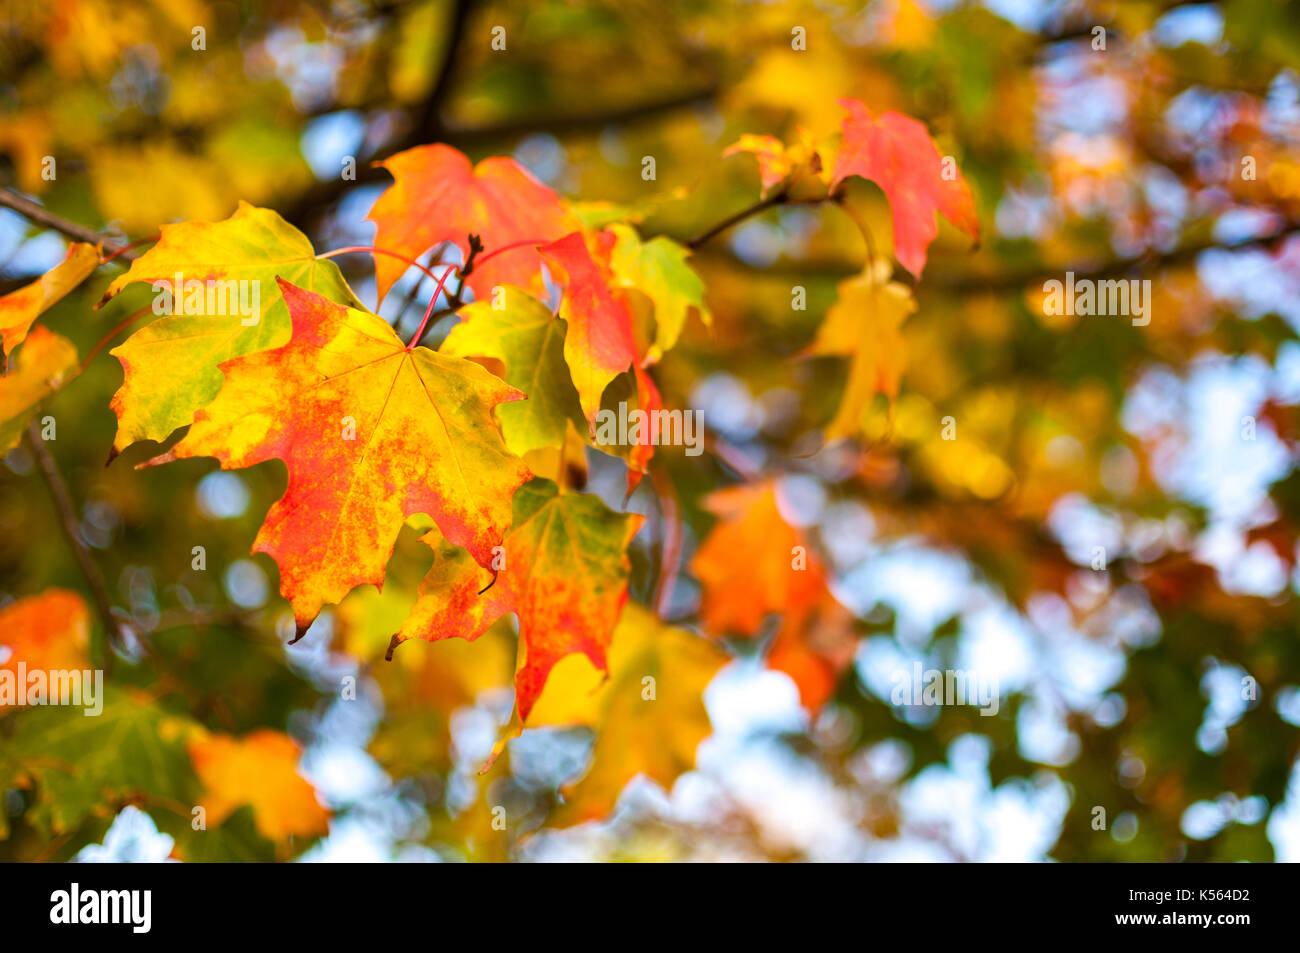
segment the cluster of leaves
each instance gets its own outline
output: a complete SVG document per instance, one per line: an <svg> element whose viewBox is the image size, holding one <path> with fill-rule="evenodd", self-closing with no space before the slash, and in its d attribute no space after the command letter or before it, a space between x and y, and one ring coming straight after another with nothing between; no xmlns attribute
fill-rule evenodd
<svg viewBox="0 0 1300 953"><path fill-rule="evenodd" d="M228 470L281 458L288 467L288 490L269 512L252 548L273 557L301 639L322 611L362 584L382 585L401 527L414 516L435 524L422 538L435 559L387 652L408 638L476 640L508 612L519 620L513 732L529 726L556 664L580 652L609 685L554 688L540 724L591 723L591 717L556 713L603 691L595 771L565 808L581 820L608 814L625 782L642 773L668 784L694 760L694 747L708 730L700 694L725 657L635 609L615 642L628 594L628 546L643 520L567 486L566 448L609 449L595 438L602 401L632 391L642 412L665 409L649 369L676 344L689 313L710 319L686 249L664 236L644 242L632 225L607 211L595 227L508 156L471 162L449 145L415 147L385 162L395 181L374 204L376 283L381 300L415 260L437 247L458 247L462 260L450 306L460 319L437 351L420 344L438 294L409 343L359 302L334 263L275 212L243 204L229 220L163 225L157 242L106 288L104 303L138 283L172 291L173 308L114 348L125 378L110 404L118 419L113 456L142 440L163 441L188 424L183 440L140 466L213 456ZM772 663L795 676L816 711L851 656L803 642L813 612L832 605L842 627L849 617L831 596L822 569L780 514L771 485L720 492L715 504L724 520L696 558L710 632L755 635L770 610L788 619ZM829 168L821 200L852 174L876 181L893 200L899 258L918 274L936 230L936 210L977 235L972 198L959 172L947 172L923 125L893 112L873 120L862 103L847 99L843 141L832 164L827 144L778 161L760 154L765 188L782 188L811 169ZM874 394L896 395L902 349L892 345L912 296L875 261L831 313L813 352L852 355L850 382L830 435L853 435ZM40 328L17 356L17 374L0 379L9 447L76 357L72 344ZM91 274L102 259L97 248L77 243L57 268L0 301L7 350L21 346L41 312ZM625 448L628 493L635 489L659 442L644 425ZM211 282L255 282L260 312L249 316L206 293ZM673 703L636 711L642 678L662 668L672 672ZM213 743L193 760L200 778L226 773L222 761L250 757L231 743ZM653 725L681 706L691 712L678 743L662 744ZM756 579L736 555L751 547L767 555ZM560 287L557 312L546 306L545 274ZM43 363L49 350L68 355L65 366ZM252 735L244 744L266 749L274 738ZM18 645L13 657L36 665Z"/></svg>

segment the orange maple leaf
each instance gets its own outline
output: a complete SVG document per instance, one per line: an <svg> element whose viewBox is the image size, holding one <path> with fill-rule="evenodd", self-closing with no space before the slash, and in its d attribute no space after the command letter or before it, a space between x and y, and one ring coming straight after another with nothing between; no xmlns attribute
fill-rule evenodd
<svg viewBox="0 0 1300 953"><path fill-rule="evenodd" d="M261 729L242 737L208 733L190 740L187 746L195 771L206 791L200 802L207 814L207 822L214 827L220 825L233 811L246 804L252 806L255 824L261 833L272 841L282 841L293 835L310 836L327 833L329 813L318 801L313 787L296 770L302 751L293 739L277 730Z"/></svg>
<svg viewBox="0 0 1300 953"><path fill-rule="evenodd" d="M768 668L788 674L797 687L802 705L815 715L833 695L842 674L852 662L856 653L858 638L854 628L852 613L826 589L815 606L785 614L777 635L767 654L766 660Z"/></svg>
<svg viewBox="0 0 1300 953"><path fill-rule="evenodd" d="M414 513L429 513L449 540L466 548L480 564L487 566L511 521L511 496L531 476L520 459L507 451L493 407L524 396L476 363L403 343L383 318L336 303L279 279L293 324L291 341L283 347L236 358L220 365L226 380L216 400L196 414L188 435L168 453L144 465L197 456L215 456L226 469L248 467L272 458L284 459L290 472L287 492L271 507L253 550L270 554L281 568L281 593L291 601L300 637L326 602L336 603L356 585L381 582L403 520Z"/></svg>
<svg viewBox="0 0 1300 953"><path fill-rule="evenodd" d="M954 164L947 164L923 123L891 110L874 120L864 103L854 99L839 99L838 103L850 113L842 122L843 142L835 163L831 186L833 190L846 178L855 174L878 184L889 200L892 214L895 252L899 262L918 278L925 266L927 247L938 234L936 210L978 242L979 225L970 188Z"/></svg>
<svg viewBox="0 0 1300 953"><path fill-rule="evenodd" d="M799 690L801 702L815 713L832 694L839 676L852 660L856 644L851 615L830 593L826 572L802 533L781 514L776 486L767 482L717 491L706 500L707 508L723 517L706 538L691 562L691 570L704 587L701 615L705 629L716 635L731 633L756 636L768 614L780 613L781 626L766 659L769 668L789 674Z"/></svg>
<svg viewBox="0 0 1300 953"><path fill-rule="evenodd" d="M691 560L691 571L705 587L701 616L707 629L716 633L736 632L749 636L755 635L769 612L794 612L814 605L825 587L824 572L814 553L809 549L802 533L781 515L775 484L769 483L729 488L711 494L705 503L709 510L722 517Z"/></svg>
<svg viewBox="0 0 1300 953"><path fill-rule="evenodd" d="M20 599L0 610L0 644L9 649L8 657L0 665L0 671L9 671L17 675L19 663L23 663L27 672L80 670L88 666L89 617L85 602L77 592L52 587L38 594ZM0 697L0 715L9 707Z"/></svg>
<svg viewBox="0 0 1300 953"><path fill-rule="evenodd" d="M488 252L512 243L535 240L540 244L552 241L580 227L580 223L558 195L509 157L490 157L473 166L468 158L450 145L434 144L403 151L380 163L396 179L374 204L367 219L376 223L375 245L415 259L443 240L455 243L466 257L469 253L468 234L477 234ZM541 259L534 247L520 247L477 266L465 280L480 301L497 285L513 284L529 289L539 282ZM381 301L408 266L385 255L376 255L376 281Z"/></svg>

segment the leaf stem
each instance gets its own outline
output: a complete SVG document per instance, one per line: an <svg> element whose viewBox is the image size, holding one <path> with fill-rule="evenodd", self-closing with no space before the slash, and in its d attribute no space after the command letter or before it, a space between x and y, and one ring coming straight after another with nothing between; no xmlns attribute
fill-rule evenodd
<svg viewBox="0 0 1300 953"><path fill-rule="evenodd" d="M671 606L672 595L679 568L683 538L680 509L674 487L666 472L660 466L651 466L649 470L652 483L658 496L663 524L661 556L654 595L653 608L659 619L666 619L666 615Z"/></svg>
<svg viewBox="0 0 1300 953"><path fill-rule="evenodd" d="M437 276L427 267L408 257L389 250L372 246L347 246L316 255L316 259L320 260L333 258L343 254L356 253L364 253L381 254L394 258L420 270L429 278L437 281Z"/></svg>
<svg viewBox="0 0 1300 953"><path fill-rule="evenodd" d="M449 266L438 283L420 325L408 344L407 350L414 349L427 328L435 306L449 276L454 272L458 274L462 283L474 269L502 253L525 246L546 244L546 240L526 240L509 243L481 256L482 245L477 235L469 235L470 251L465 263L459 267ZM447 311L453 311L464 303L460 299L461 289L458 285L455 295L448 298L454 305Z"/></svg>
<svg viewBox="0 0 1300 953"><path fill-rule="evenodd" d="M125 256L129 254L131 250L141 245L156 242L161 238L161 234L137 240L119 248L111 253L102 257L100 264L106 264L121 256ZM133 259L134 255L128 256Z"/></svg>
<svg viewBox="0 0 1300 953"><path fill-rule="evenodd" d="M416 331L408 343L406 350L411 351L417 346L429 323L436 304L448 278L457 270L454 266L448 266L440 279L437 279L437 284L421 322Z"/></svg>
<svg viewBox="0 0 1300 953"><path fill-rule="evenodd" d="M128 316L99 340L87 354L80 364L77 370L77 375L84 373L92 359L119 333L142 316L152 310L152 305L146 305Z"/></svg>

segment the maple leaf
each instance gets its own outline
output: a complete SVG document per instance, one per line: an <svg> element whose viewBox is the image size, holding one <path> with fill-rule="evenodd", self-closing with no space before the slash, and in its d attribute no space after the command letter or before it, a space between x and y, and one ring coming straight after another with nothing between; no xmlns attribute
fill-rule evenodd
<svg viewBox="0 0 1300 953"><path fill-rule="evenodd" d="M779 139L769 135L745 134L735 143L723 151L723 157L746 153L754 155L758 162L762 187L761 196L767 197L783 182L787 183L786 194L820 194L823 198L830 179L829 170L824 169L821 157L822 150L807 131L800 126L797 143L788 146Z"/></svg>
<svg viewBox="0 0 1300 953"><path fill-rule="evenodd" d="M395 181L376 201L367 218L376 224L375 245L415 259L444 240L456 244L466 257L470 253L468 235L477 234L488 252L519 241L549 242L581 227L577 219L560 198L510 157L490 157L473 166L464 154L446 144L432 144L407 150L378 163L392 174ZM530 287L539 281L541 259L533 247L522 247L496 257L473 270L465 282L479 300L485 299L493 286L509 284ZM399 261L376 254L376 281L381 301L408 266Z"/></svg>
<svg viewBox="0 0 1300 953"><path fill-rule="evenodd" d="M74 831L96 812L109 807L114 814L120 804L147 792L150 797L182 804L192 804L194 778L184 739L197 727L191 720L164 712L146 692L118 688L110 683L103 686L101 713L88 718L84 707L61 705L32 706L13 716L13 736L7 737L3 752L17 762L20 786L33 789L35 809L30 819L36 829L55 834Z"/></svg>
<svg viewBox="0 0 1300 953"><path fill-rule="evenodd" d="M9 650L7 658L0 662L0 672L9 672L16 680L19 662L24 663L27 672L41 671L48 672L88 669L89 619L87 607L81 596L70 590L51 588L38 594L20 599L0 609L0 644ZM10 706L0 692L0 716Z"/></svg>
<svg viewBox="0 0 1300 953"><path fill-rule="evenodd" d="M789 675L798 690L801 704L815 716L835 692L841 676L854 659L858 644L852 613L836 599L827 587L814 605L783 614L781 626L766 656L767 668Z"/></svg>
<svg viewBox="0 0 1300 953"><path fill-rule="evenodd" d="M824 572L802 533L781 515L775 484L767 482L724 489L711 494L706 501L708 510L721 517L691 560L690 569L704 587L701 617L707 630L717 633L736 632L749 636L756 635L765 617L771 612L793 612L813 606L825 588Z"/></svg>
<svg viewBox="0 0 1300 953"><path fill-rule="evenodd" d="M41 401L52 393L66 379L77 363L77 351L69 340L38 325L33 327L25 342L15 356L9 374L0 377L0 452L10 450L19 443L24 428Z"/></svg>
<svg viewBox="0 0 1300 953"><path fill-rule="evenodd" d="M491 302L473 302L459 311L460 323L453 327L441 347L439 353L466 358L490 358L504 363L504 379L530 399L501 406L498 412L508 449L521 456L532 450L563 446L568 421L581 426L583 414L564 359L565 322L522 289L505 285Z"/></svg>
<svg viewBox="0 0 1300 953"><path fill-rule="evenodd" d="M970 188L955 165L946 171L944 158L921 122L891 110L874 120L864 103L854 99L840 99L838 103L850 113L842 122L843 142L836 159L831 185L834 190L847 176L856 175L876 183L888 198L892 212L895 251L899 262L918 278L925 266L927 248L938 233L936 210L978 242L979 225Z"/></svg>
<svg viewBox="0 0 1300 953"><path fill-rule="evenodd" d="M882 265L839 284L837 300L828 312L808 353L818 355L846 355L851 357L848 377L838 410L825 433L827 442L854 435L860 430L863 416L876 394L883 394L891 400L897 396L906 361L906 348L901 332L902 322L917 308L911 292L903 283L884 281L887 266Z"/></svg>
<svg viewBox="0 0 1300 953"><path fill-rule="evenodd" d="M575 232L540 249L543 259L560 273L556 277L566 288L560 307L560 315L566 319L568 329L564 345L564 354L586 418L593 421L599 409L601 395L610 381L638 361L638 352L632 328L632 314L623 292L611 285L611 276L592 257L580 233Z"/></svg>
<svg viewBox="0 0 1300 953"><path fill-rule="evenodd" d="M293 739L278 731L260 729L241 737L203 733L190 738L187 747L195 771L206 792L199 803L205 809L209 825L218 826L239 806L251 805L258 830L271 841L283 841L292 836L312 836L327 833L329 812L318 802L314 788L296 770L302 751Z"/></svg>
<svg viewBox="0 0 1300 953"><path fill-rule="evenodd" d="M648 777L669 791L679 775L695 767L697 747L712 731L703 696L706 688L729 657L708 639L662 623L646 607L629 602L620 618L608 654L608 677L579 655L558 663L527 721L527 727L587 725L597 733L589 771L580 780L563 788L565 803L548 823L552 826L564 826L609 816L626 784L637 776Z"/></svg>
<svg viewBox="0 0 1300 953"><path fill-rule="evenodd" d="M852 660L856 645L851 613L832 596L825 571L803 534L781 514L777 486L769 482L717 491L705 501L708 508L723 518L704 540L690 565L704 589L701 618L709 633L756 636L768 614L780 613L781 625L767 658L768 668L787 673L796 684L803 705L815 714L833 693L839 677Z"/></svg>
<svg viewBox="0 0 1300 953"><path fill-rule="evenodd" d="M628 225L614 224L606 230L615 238L610 257L610 267L618 283L625 287L634 288L647 296L654 303L655 323L655 339L646 357L646 363L653 363L674 346L684 326L689 312L693 309L705 325L711 324L711 314L704 301L704 283L687 262L690 250L664 236L658 236L647 242L642 242L636 231Z"/></svg>
<svg viewBox="0 0 1300 953"><path fill-rule="evenodd" d="M31 326L37 318L85 280L100 263L100 250L96 245L75 242L70 245L62 262L33 282L0 298L0 357L11 353L26 337Z"/></svg>
<svg viewBox="0 0 1300 953"><path fill-rule="evenodd" d="M111 401L119 422L113 448L114 455L140 439L163 441L175 430L190 423L196 411L215 398L223 383L218 365L233 358L284 345L289 339L291 321L276 279L280 277L340 304L361 308L334 261L318 259L308 238L273 211L242 203L232 217L218 222L187 222L161 226L159 241L109 285L101 305L135 282L165 282L173 292L173 312L140 329L112 351L122 365L125 380ZM173 287L178 273L184 281L244 281L250 305L256 288L259 314L247 317L231 302L229 286L212 303L226 313L207 313L207 293L195 309L185 305Z"/></svg>
<svg viewBox="0 0 1300 953"><path fill-rule="evenodd" d="M774 136L757 134L743 134L738 141L725 149L722 154L725 157L745 153L753 154L758 161L763 195L768 194L792 172L796 164L795 159L787 150L782 140Z"/></svg>
<svg viewBox="0 0 1300 953"><path fill-rule="evenodd" d="M395 644L412 638L432 640L457 637L473 641L504 613L514 612L519 620L521 658L516 673L516 699L519 718L526 720L553 666L566 655L580 651L601 671L607 670L606 649L626 599L630 567L626 547L643 522L641 515L614 512L595 496L561 492L550 480L536 479L518 490L514 497L514 520L498 560L495 579L433 531L422 539L435 550L435 562L420 585L417 602L395 638Z"/></svg>
<svg viewBox="0 0 1300 953"><path fill-rule="evenodd" d="M377 315L342 306L281 279L280 286L294 326L288 345L222 363L225 384L212 404L197 413L189 433L175 448L145 465L198 456L215 456L226 469L247 467L275 457L286 461L290 477L285 495L270 510L253 547L272 556L281 569L281 592L292 604L300 637L326 602L336 603L357 584L380 584L404 518L417 512L429 514L449 540L466 547L478 562L487 566L511 521L510 498L530 474L521 461L507 450L492 408L524 396L474 362L403 344L390 326Z"/></svg>

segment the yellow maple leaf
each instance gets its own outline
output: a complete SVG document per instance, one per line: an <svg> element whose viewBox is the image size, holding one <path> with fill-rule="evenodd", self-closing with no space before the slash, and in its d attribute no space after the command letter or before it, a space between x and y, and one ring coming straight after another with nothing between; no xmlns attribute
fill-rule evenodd
<svg viewBox="0 0 1300 953"><path fill-rule="evenodd" d="M911 292L904 284L885 280L883 268L869 268L864 273L841 283L838 288L838 299L830 309L810 350L814 355L843 355L851 357L848 380L836 414L825 432L828 442L860 432L863 415L877 394L883 394L892 401L897 396L906 361L905 345L901 332L901 324L917 308Z"/></svg>

